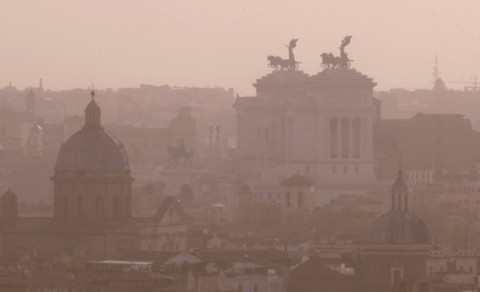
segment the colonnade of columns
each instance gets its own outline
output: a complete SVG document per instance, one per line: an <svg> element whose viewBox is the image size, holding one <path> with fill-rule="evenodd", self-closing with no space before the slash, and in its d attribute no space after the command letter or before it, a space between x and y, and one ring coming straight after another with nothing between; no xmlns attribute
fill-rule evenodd
<svg viewBox="0 0 480 292"><path fill-rule="evenodd" d="M358 117L331 117L329 120L329 157L332 159L357 159L361 158L361 134L363 134L361 128L361 119Z"/></svg>

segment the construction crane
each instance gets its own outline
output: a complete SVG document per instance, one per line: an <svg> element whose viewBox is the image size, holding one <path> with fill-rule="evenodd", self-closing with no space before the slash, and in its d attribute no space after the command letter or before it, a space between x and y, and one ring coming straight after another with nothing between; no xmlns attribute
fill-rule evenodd
<svg viewBox="0 0 480 292"><path fill-rule="evenodd" d="M468 84L468 86L464 86L464 90L467 91L471 91L475 92L480 91L480 87L478 85L477 81L477 77L475 76L473 81L468 82L462 81L446 81L446 83L457 84Z"/></svg>
<svg viewBox="0 0 480 292"><path fill-rule="evenodd" d="M469 82L461 81L446 81L446 83L455 84L468 84L468 86L464 86L464 90L466 91L470 91L475 92L480 91L480 89L477 82L477 77L475 76L473 81ZM438 63L438 58L436 54L435 56L435 60L432 77L433 77L433 83L434 87L437 81L440 77L440 73Z"/></svg>

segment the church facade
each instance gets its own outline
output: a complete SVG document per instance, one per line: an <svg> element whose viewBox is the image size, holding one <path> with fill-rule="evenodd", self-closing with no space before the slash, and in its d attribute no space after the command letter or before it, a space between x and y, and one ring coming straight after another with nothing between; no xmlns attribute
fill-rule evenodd
<svg viewBox="0 0 480 292"><path fill-rule="evenodd" d="M132 180L127 153L122 143L101 126L101 109L95 101L92 90L92 99L85 111L85 125L63 144L58 155L52 180L54 184L54 216L37 218L33 217L18 217L18 212L8 211L18 209L17 195L10 191L2 196L0 212L0 256L10 256L34 253L42 257L49 258L64 254L71 254L90 259L101 259L113 256L121 249L164 251L181 251L187 249L187 234L188 220L179 203L173 198L167 197L153 218L132 218Z"/></svg>
<svg viewBox="0 0 480 292"><path fill-rule="evenodd" d="M376 84L372 79L350 68L328 68L312 77L298 70L277 70L260 79L254 84L257 94L252 97L238 97L234 106L237 112L238 158L238 173L241 178L248 181L260 176L270 176L281 180L298 172L314 179L316 186L316 205L323 204L339 193L359 194L369 189L375 181L373 162L373 122L374 114L373 89Z"/></svg>

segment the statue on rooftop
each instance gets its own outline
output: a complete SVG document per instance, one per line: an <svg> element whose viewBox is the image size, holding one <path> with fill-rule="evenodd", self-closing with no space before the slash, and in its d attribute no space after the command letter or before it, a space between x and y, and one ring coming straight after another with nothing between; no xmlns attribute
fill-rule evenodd
<svg viewBox="0 0 480 292"><path fill-rule="evenodd" d="M174 147L170 146L169 145L168 150L170 154L170 162L173 162L174 166L177 166L177 160L180 159L184 159L184 163L183 167L185 167L188 165L192 165L193 161L194 151L191 149L188 150L186 147L183 139L181 139L178 147Z"/></svg>
<svg viewBox="0 0 480 292"><path fill-rule="evenodd" d="M322 60L322 64L321 66L326 69L349 69L351 65L352 60L348 58L348 54L345 52L345 48L350 42L352 36L346 36L342 41L342 42L339 48L340 50L340 56L335 56L331 53L323 53L321 54Z"/></svg>
<svg viewBox="0 0 480 292"><path fill-rule="evenodd" d="M298 39L292 39L286 47L288 48L289 52L289 57L288 59L284 59L278 56L273 56L271 55L266 58L269 62L269 67L274 69L276 71L297 70L300 63L296 61L293 52L293 50L296 46Z"/></svg>

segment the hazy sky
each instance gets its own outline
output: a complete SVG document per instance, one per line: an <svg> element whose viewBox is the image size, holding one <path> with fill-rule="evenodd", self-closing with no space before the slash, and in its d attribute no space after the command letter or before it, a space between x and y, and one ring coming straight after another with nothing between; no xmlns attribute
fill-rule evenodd
<svg viewBox="0 0 480 292"><path fill-rule="evenodd" d="M434 55L438 54L441 76L447 81L470 81L478 74L480 80L480 1L402 0L343 1L243 0L239 1L177 0L95 0L89 1L49 0L0 0L0 87L11 81L16 87L36 86L42 76L45 87L55 89L89 86L93 82L97 88L112 88L137 86L142 83L187 86L211 86L232 87L242 95L254 93L253 82L270 71L267 67L266 55L279 55L287 59L288 53L285 44L294 37L299 39L295 53L296 59L301 62L301 69L311 75L320 71L321 52L337 53L341 39L348 34L353 35L351 44L346 49L356 69L374 78L378 89L387 89L392 87L423 88L431 86ZM456 87L460 85L446 82L448 87Z"/></svg>

